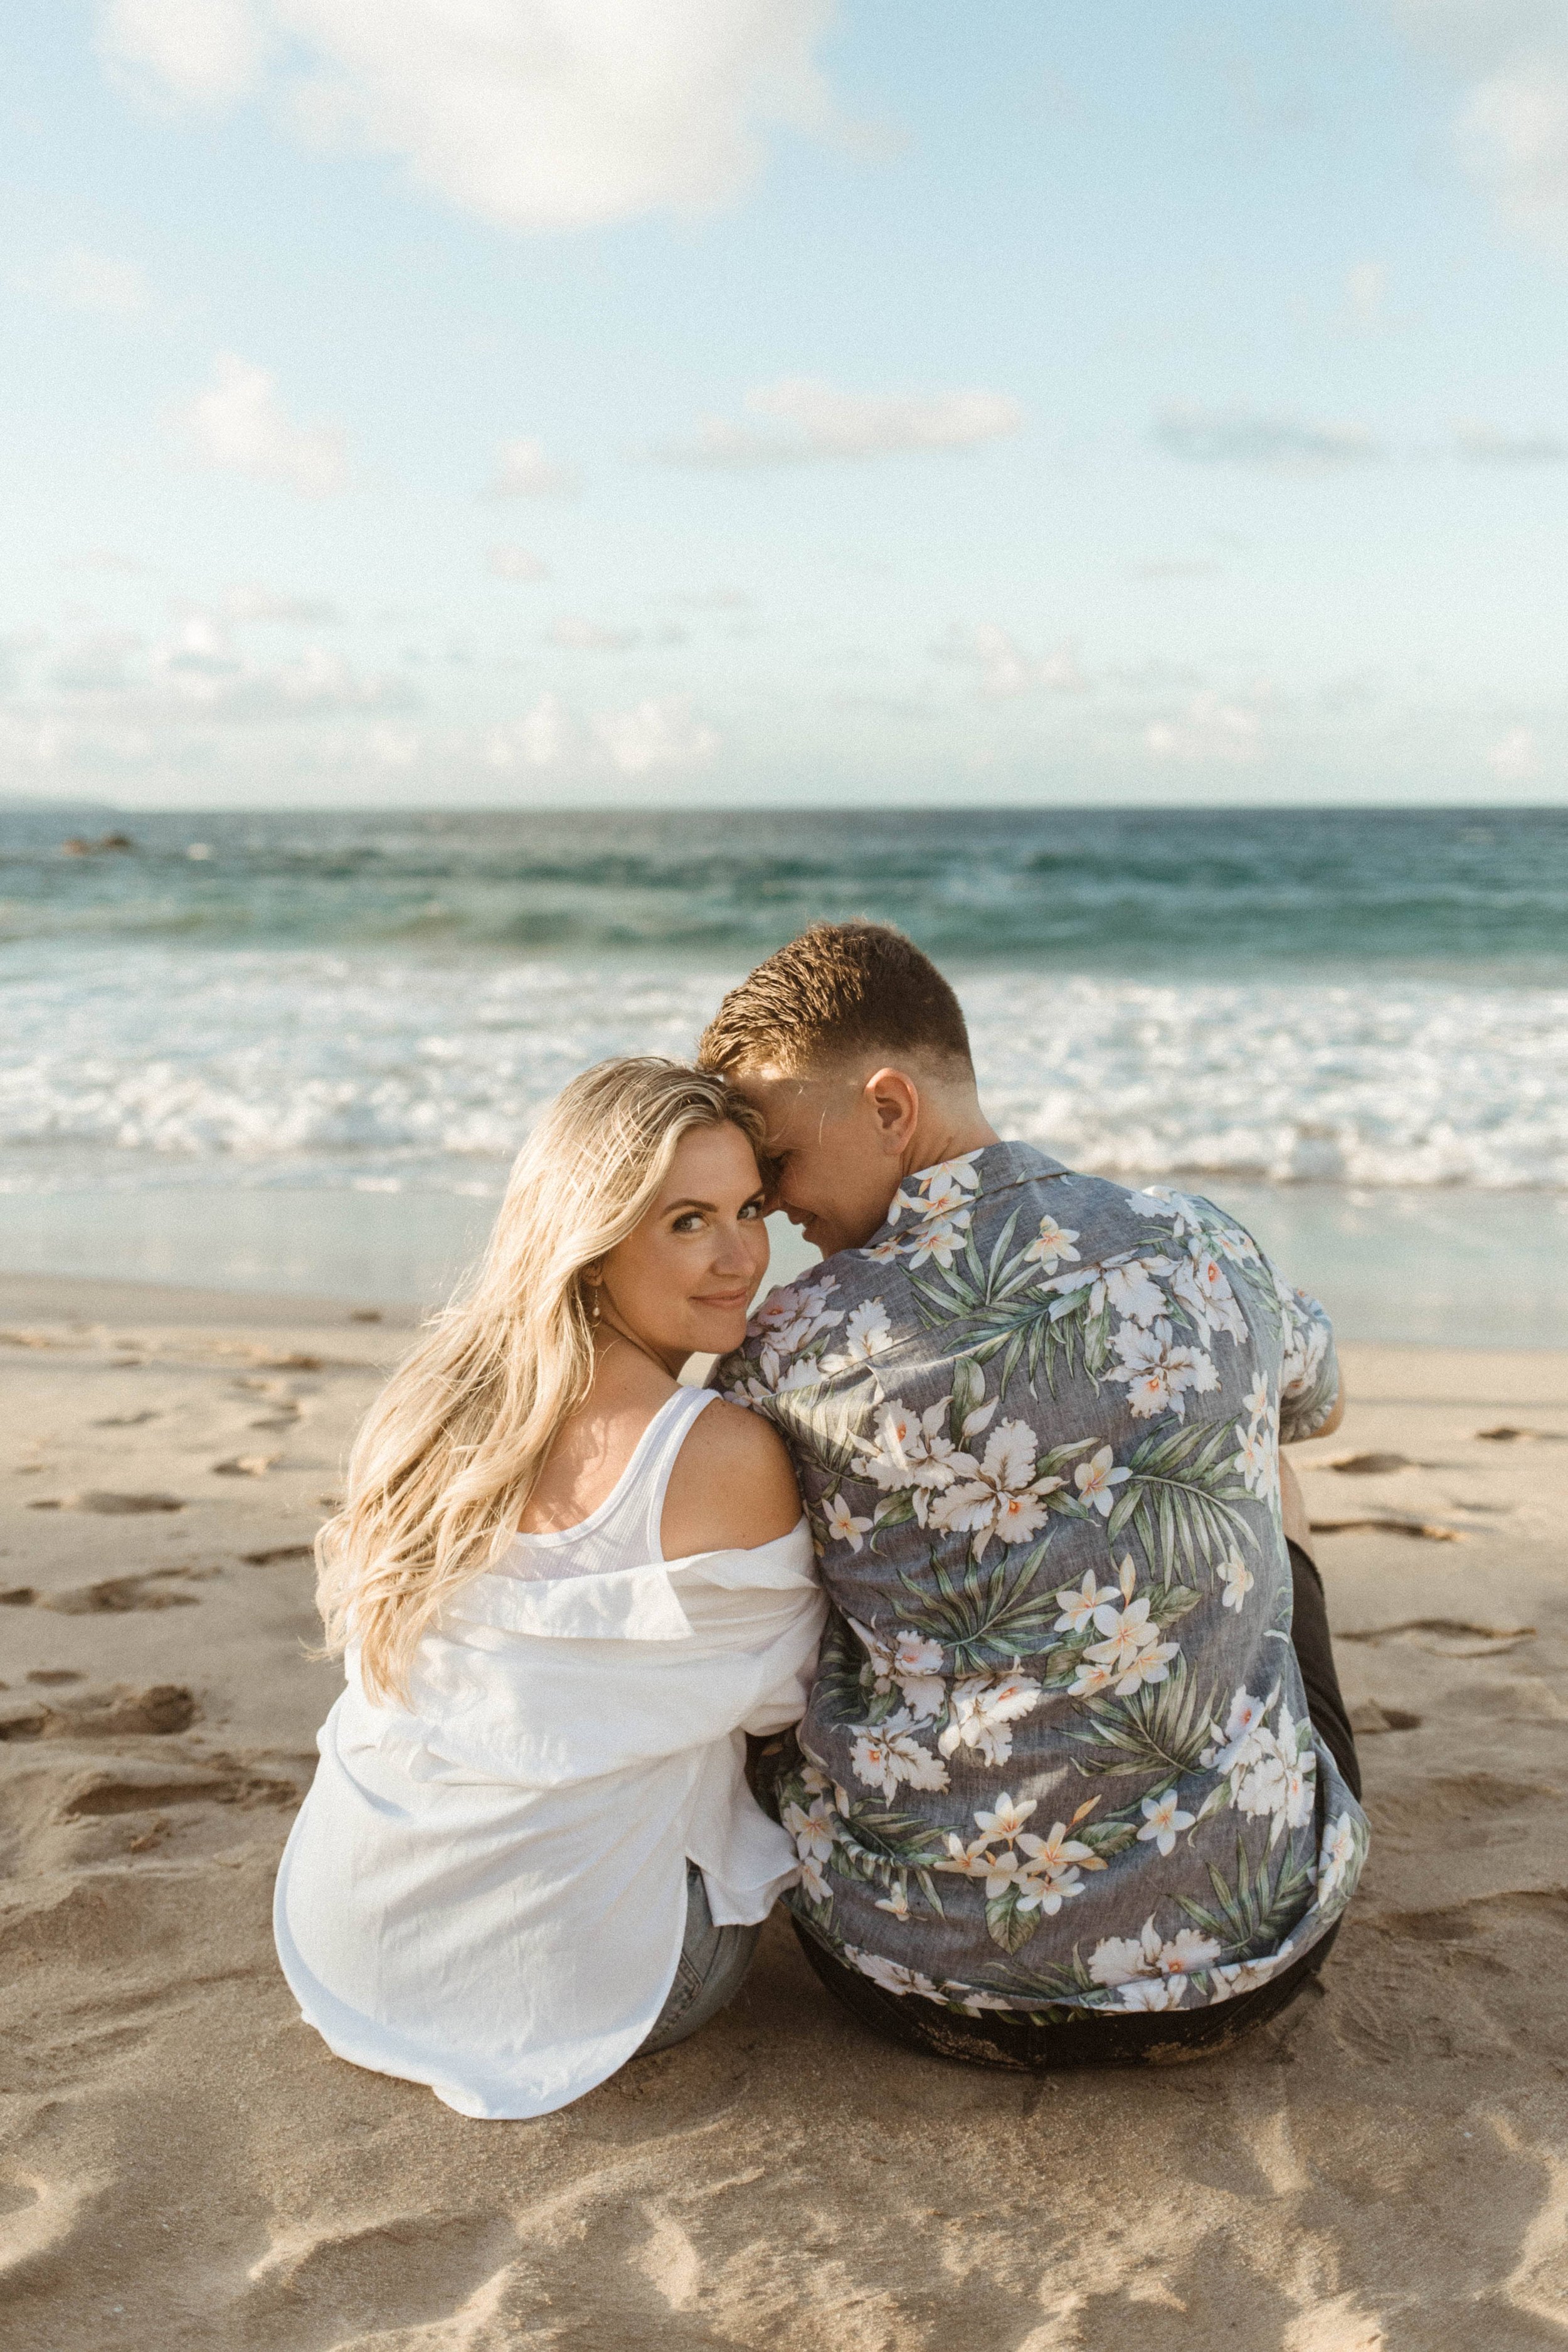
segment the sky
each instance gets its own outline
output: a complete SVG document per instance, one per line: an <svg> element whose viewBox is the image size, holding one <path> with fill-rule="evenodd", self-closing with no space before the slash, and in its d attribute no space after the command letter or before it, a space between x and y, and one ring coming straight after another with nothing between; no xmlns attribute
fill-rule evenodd
<svg viewBox="0 0 1568 2352"><path fill-rule="evenodd" d="M5 428L0 589L0 794L140 806L1562 803L1568 795L1568 0L16 0L0 20L0 389Z"/></svg>

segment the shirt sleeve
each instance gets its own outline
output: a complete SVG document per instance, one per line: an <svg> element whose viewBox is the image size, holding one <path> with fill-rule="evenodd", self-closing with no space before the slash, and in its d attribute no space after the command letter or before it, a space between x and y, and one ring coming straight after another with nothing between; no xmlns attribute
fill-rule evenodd
<svg viewBox="0 0 1568 2352"><path fill-rule="evenodd" d="M1321 1304L1305 1292L1290 1287L1275 1276L1283 1327L1283 1352L1280 1375L1280 1442L1299 1443L1313 1436L1331 1414L1340 1392L1340 1373L1331 1320Z"/></svg>

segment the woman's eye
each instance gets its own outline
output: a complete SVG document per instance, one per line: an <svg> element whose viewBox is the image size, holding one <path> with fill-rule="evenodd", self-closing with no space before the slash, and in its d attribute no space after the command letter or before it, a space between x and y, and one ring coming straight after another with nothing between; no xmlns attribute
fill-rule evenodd
<svg viewBox="0 0 1568 2352"><path fill-rule="evenodd" d="M763 1214L761 1202L752 1202L744 1204L739 1213L742 1220L754 1222L760 1220Z"/></svg>
<svg viewBox="0 0 1568 2352"><path fill-rule="evenodd" d="M702 1222L700 1213L689 1212L677 1218L672 1230L678 1234L689 1234L701 1231Z"/></svg>

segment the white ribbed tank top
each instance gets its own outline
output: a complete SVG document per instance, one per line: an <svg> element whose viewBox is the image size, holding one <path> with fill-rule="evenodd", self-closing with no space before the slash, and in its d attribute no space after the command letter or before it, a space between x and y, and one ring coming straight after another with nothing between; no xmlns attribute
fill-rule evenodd
<svg viewBox="0 0 1568 2352"><path fill-rule="evenodd" d="M664 1560L660 1528L668 1480L677 1456L695 1419L714 1400L715 1391L681 1388L653 1416L611 1494L585 1518L570 1528L542 1534L518 1533L502 1559L510 1574L528 1580L558 1580L606 1573Z"/></svg>

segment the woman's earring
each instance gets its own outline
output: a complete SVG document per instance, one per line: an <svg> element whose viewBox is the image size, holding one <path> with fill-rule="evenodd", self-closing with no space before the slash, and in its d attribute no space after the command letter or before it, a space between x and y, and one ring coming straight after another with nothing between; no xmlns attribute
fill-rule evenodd
<svg viewBox="0 0 1568 2352"><path fill-rule="evenodd" d="M601 1313L600 1282L599 1278L588 1278L589 1294L588 1317L591 1326L596 1326L600 1320Z"/></svg>

